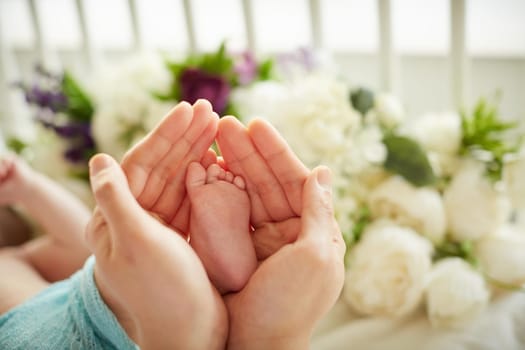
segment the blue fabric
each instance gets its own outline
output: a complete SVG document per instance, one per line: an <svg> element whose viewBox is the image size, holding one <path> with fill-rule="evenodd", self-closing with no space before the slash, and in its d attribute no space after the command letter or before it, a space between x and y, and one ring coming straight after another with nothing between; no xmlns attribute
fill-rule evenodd
<svg viewBox="0 0 525 350"><path fill-rule="evenodd" d="M11 310L0 317L0 349L41 349L45 350L78 349L134 349L138 348L127 335L117 321L114 315L101 298L94 280L93 273L95 261L94 257L90 257L82 269L70 278L54 284L23 304Z"/></svg>

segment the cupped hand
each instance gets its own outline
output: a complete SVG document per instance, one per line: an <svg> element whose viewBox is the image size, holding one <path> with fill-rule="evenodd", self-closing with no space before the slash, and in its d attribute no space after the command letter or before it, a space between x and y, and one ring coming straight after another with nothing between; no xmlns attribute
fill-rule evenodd
<svg viewBox="0 0 525 350"><path fill-rule="evenodd" d="M242 291L224 297L230 319L229 348L260 348L291 349L306 348L314 325L334 304L342 288L344 277L344 266L343 261L345 246L333 212L330 173L327 168L322 167L309 172L275 130L266 122L254 121L246 129L234 119L227 118L220 121L218 141L226 167L236 174L244 177L252 206L251 223L255 230L253 234L254 242L261 264Z"/></svg>
<svg viewBox="0 0 525 350"><path fill-rule="evenodd" d="M86 232L87 243L96 256L95 279L102 298L114 313L128 335L143 349L183 348L188 349L223 349L228 331L227 315L222 299L210 282L201 262L186 240L169 228L155 219L141 207L130 191L126 178L120 167L110 156L100 154L94 157L90 163L91 183L97 206Z"/></svg>
<svg viewBox="0 0 525 350"><path fill-rule="evenodd" d="M140 142L127 152L121 163L122 168L127 177L131 191L141 207L147 210L182 235L187 235L190 210L190 204L186 192L185 183L186 169L191 162L200 162L206 166L216 161L215 153L209 149L215 138L219 116L212 110L211 104L205 100L199 100L192 106L184 101L180 103L161 121L159 125Z"/></svg>

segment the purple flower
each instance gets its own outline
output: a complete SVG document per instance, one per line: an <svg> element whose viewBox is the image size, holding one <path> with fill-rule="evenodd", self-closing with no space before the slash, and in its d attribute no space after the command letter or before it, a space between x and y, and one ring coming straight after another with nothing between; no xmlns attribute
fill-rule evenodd
<svg viewBox="0 0 525 350"><path fill-rule="evenodd" d="M51 111L56 112L64 108L67 104L67 98L62 92L58 92L41 89L38 85L34 85L31 89L25 89L25 98L28 103L36 105L42 108L49 108Z"/></svg>
<svg viewBox="0 0 525 350"><path fill-rule="evenodd" d="M227 105L230 92L230 87L227 81L220 76L211 74L194 68L190 68L183 71L179 78L181 95L181 100L184 100L190 103L194 103L200 98L208 100L212 105L214 111L220 115L225 111Z"/></svg>
<svg viewBox="0 0 525 350"><path fill-rule="evenodd" d="M278 60L279 64L285 71L290 70L291 67L296 67L296 66L304 68L307 71L312 71L319 65L315 56L315 52L311 49L303 47L293 52L284 54L278 55Z"/></svg>
<svg viewBox="0 0 525 350"><path fill-rule="evenodd" d="M235 63L234 70L237 73L238 77L239 84L244 85L248 84L254 80L256 76L257 72L257 64L254 57L252 53L247 51L241 55L239 60Z"/></svg>
<svg viewBox="0 0 525 350"><path fill-rule="evenodd" d="M83 163L86 159L86 151L87 149L81 145L82 146L74 146L67 149L64 153L64 157L69 161L72 163Z"/></svg>

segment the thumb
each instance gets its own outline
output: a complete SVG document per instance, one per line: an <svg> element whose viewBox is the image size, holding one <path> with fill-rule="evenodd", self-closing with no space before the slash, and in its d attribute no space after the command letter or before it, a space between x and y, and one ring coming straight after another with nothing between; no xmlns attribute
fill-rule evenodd
<svg viewBox="0 0 525 350"><path fill-rule="evenodd" d="M314 169L308 177L304 185L303 192L303 206L301 217L302 230L299 237L304 238L310 236L315 236L318 238L328 234L333 234L332 231L335 222L332 198L332 186L331 173L330 169L324 166L321 166ZM336 232L340 234L336 224L335 223Z"/></svg>
<svg viewBox="0 0 525 350"><path fill-rule="evenodd" d="M114 228L112 231L120 232L131 225L134 218L139 218L142 211L131 192L126 177L118 163L111 157L105 154L96 154L89 162L91 187L96 201L99 208L110 227Z"/></svg>

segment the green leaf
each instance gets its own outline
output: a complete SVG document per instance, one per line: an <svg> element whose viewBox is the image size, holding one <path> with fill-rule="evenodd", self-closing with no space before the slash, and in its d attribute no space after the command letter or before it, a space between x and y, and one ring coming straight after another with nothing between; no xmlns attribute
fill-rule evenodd
<svg viewBox="0 0 525 350"><path fill-rule="evenodd" d="M9 138L6 143L8 148L17 154L20 154L24 149L28 147L28 146L26 143L19 139L14 137L10 138Z"/></svg>
<svg viewBox="0 0 525 350"><path fill-rule="evenodd" d="M476 258L474 253L473 244L471 241L465 240L466 241L459 242L445 241L441 244L435 248L433 259L435 261L451 257L457 257L465 260L469 263L474 267L478 267L478 262Z"/></svg>
<svg viewBox="0 0 525 350"><path fill-rule="evenodd" d="M94 112L94 107L89 97L75 80L70 73L66 71L64 74L62 82L62 90L68 100L66 113L70 118L71 120L80 121L90 121Z"/></svg>
<svg viewBox="0 0 525 350"><path fill-rule="evenodd" d="M487 177L494 182L501 180L504 162L504 158L506 154L517 152L520 148L521 140L519 139L512 140L507 132L518 127L518 122L505 122L500 120L496 106L490 104L483 98L478 101L470 116L464 110L461 114L462 141L461 144L460 154L469 155L475 158L479 158L480 150L491 156L487 158L479 159L485 163Z"/></svg>
<svg viewBox="0 0 525 350"><path fill-rule="evenodd" d="M222 42L218 50L214 53L206 53L201 55L197 67L209 73L214 74L220 75L228 77L233 74L233 70L234 64L233 58L227 54L225 42Z"/></svg>
<svg viewBox="0 0 525 350"><path fill-rule="evenodd" d="M387 170L400 175L415 186L421 186L432 185L437 181L427 156L425 152L417 142L407 137L399 136L392 134L386 134L383 141L387 149L387 157L385 161L384 166Z"/></svg>
<svg viewBox="0 0 525 350"><path fill-rule="evenodd" d="M268 59L259 64L258 69L257 79L263 81L267 80L271 80L273 78L273 74L274 62L272 59Z"/></svg>
<svg viewBox="0 0 525 350"><path fill-rule="evenodd" d="M350 98L353 108L360 112L364 117L370 109L374 107L374 96L373 92L365 88L360 88L350 93Z"/></svg>

